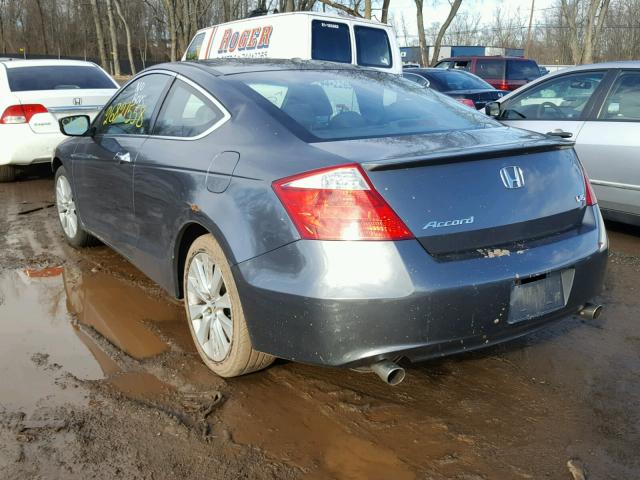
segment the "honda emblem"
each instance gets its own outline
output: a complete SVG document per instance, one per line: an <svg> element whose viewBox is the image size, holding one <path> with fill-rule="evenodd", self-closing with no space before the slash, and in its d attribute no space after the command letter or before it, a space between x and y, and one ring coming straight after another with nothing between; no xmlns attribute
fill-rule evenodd
<svg viewBox="0 0 640 480"><path fill-rule="evenodd" d="M80 106L82 103L82 99L78 97L77 97L73 99L73 105L76 106Z"/></svg>
<svg viewBox="0 0 640 480"><path fill-rule="evenodd" d="M514 189L523 187L525 183L522 169L517 166L508 166L500 169L500 176L504 186L508 189Z"/></svg>

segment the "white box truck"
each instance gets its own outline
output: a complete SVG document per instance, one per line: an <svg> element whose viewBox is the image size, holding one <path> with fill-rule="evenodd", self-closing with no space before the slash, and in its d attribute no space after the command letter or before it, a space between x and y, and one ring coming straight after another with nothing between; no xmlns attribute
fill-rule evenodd
<svg viewBox="0 0 640 480"><path fill-rule="evenodd" d="M321 60L353 64L398 74L402 72L402 62L394 30L391 26L377 22L351 17L313 12L292 12L254 17L204 28L196 33L181 60L188 61L221 58L270 58L289 59L293 58Z"/></svg>

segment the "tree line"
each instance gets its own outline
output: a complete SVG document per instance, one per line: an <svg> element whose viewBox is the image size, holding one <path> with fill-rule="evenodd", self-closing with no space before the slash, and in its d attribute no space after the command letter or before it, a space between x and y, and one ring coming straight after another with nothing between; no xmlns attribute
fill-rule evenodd
<svg viewBox="0 0 640 480"><path fill-rule="evenodd" d="M535 0L531 0L531 9L510 10L507 1L495 12L491 21L482 24L476 12L482 5L478 0L414 0L416 9L392 12L392 0L0 0L0 54L20 52L26 56L34 55L93 58L114 75L119 75L123 69L131 74L151 63L179 59L198 28L262 13L312 10L338 12L358 17L374 19L394 25L401 45L421 47L423 65L431 64L436 60L441 45L484 45L526 49L527 55L545 64L578 64L606 60L640 58L640 0L556 0L550 8L535 10ZM443 23L432 22L429 13L436 4L448 4L449 14Z"/></svg>

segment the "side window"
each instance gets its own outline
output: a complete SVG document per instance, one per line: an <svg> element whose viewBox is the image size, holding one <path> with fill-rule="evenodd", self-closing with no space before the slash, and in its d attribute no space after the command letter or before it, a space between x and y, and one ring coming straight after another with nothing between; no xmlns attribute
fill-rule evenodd
<svg viewBox="0 0 640 480"><path fill-rule="evenodd" d="M604 72L587 72L566 75L546 81L527 90L510 101L504 103L502 119L515 120L519 119L538 120L575 120L579 117L604 76Z"/></svg>
<svg viewBox="0 0 640 480"><path fill-rule="evenodd" d="M419 75L411 73L403 73L404 78L424 87L428 87L430 83L430 81L423 77Z"/></svg>
<svg viewBox="0 0 640 480"><path fill-rule="evenodd" d="M473 72L482 78L493 79L504 79L505 75L505 60L499 59L478 59L476 63L476 72Z"/></svg>
<svg viewBox="0 0 640 480"><path fill-rule="evenodd" d="M450 67L448 67L456 70L460 70L469 71L471 66L471 61L461 60L463 61L452 61Z"/></svg>
<svg viewBox="0 0 640 480"><path fill-rule="evenodd" d="M201 32L194 37L188 47L185 57L185 61L193 61L199 59L200 52L204 39L206 32Z"/></svg>
<svg viewBox="0 0 640 480"><path fill-rule="evenodd" d="M640 121L640 73L630 72L621 74L614 84L609 95L606 100L598 117L599 119L604 120L635 121Z"/></svg>
<svg viewBox="0 0 640 480"><path fill-rule="evenodd" d="M534 61L528 60L507 60L507 73L506 78L510 80L522 80L531 81L541 76L540 68L538 66Z"/></svg>
<svg viewBox="0 0 640 480"><path fill-rule="evenodd" d="M139 78L119 92L115 98L101 114L95 123L96 127L96 134L109 134L122 135L132 134L145 135L150 133L150 122L161 95L171 77L163 74L150 74Z"/></svg>
<svg viewBox="0 0 640 480"><path fill-rule="evenodd" d="M154 135L186 138L195 137L207 131L224 117L223 112L201 93L191 86L178 79L171 88L159 114L153 133Z"/></svg>
<svg viewBox="0 0 640 480"><path fill-rule="evenodd" d="M312 20L312 58L318 60L322 60L346 63L352 63L351 41L349 27L345 24L320 20Z"/></svg>
<svg viewBox="0 0 640 480"><path fill-rule="evenodd" d="M392 66L392 60L390 44L386 31L382 29L359 26L355 26L354 29L356 41L357 63L362 66L389 68Z"/></svg>

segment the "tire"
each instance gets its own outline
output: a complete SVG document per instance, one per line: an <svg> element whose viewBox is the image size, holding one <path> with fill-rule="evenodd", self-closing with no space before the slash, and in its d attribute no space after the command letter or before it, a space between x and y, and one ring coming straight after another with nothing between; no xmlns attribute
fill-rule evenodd
<svg viewBox="0 0 640 480"><path fill-rule="evenodd" d="M73 193L70 180L64 167L60 167L56 170L54 183L55 187L56 209L64 237L69 244L77 248L85 247L94 244L94 238L84 230L76 211ZM75 221L75 228L71 228L69 222ZM61 189L69 189L63 193ZM65 217L67 222L65 225ZM63 185L66 181L66 186Z"/></svg>
<svg viewBox="0 0 640 480"><path fill-rule="evenodd" d="M190 331L199 354L203 361L213 372L222 377L233 377L246 374L266 368L274 361L275 357L257 351L253 348L243 312L238 291L229 264L223 251L212 235L208 234L197 238L191 246L187 255L183 277L184 297L185 308ZM230 339L228 332L232 332Z"/></svg>
<svg viewBox="0 0 640 480"><path fill-rule="evenodd" d="M9 182L13 182L16 177L16 167L13 165L0 165L0 183Z"/></svg>

